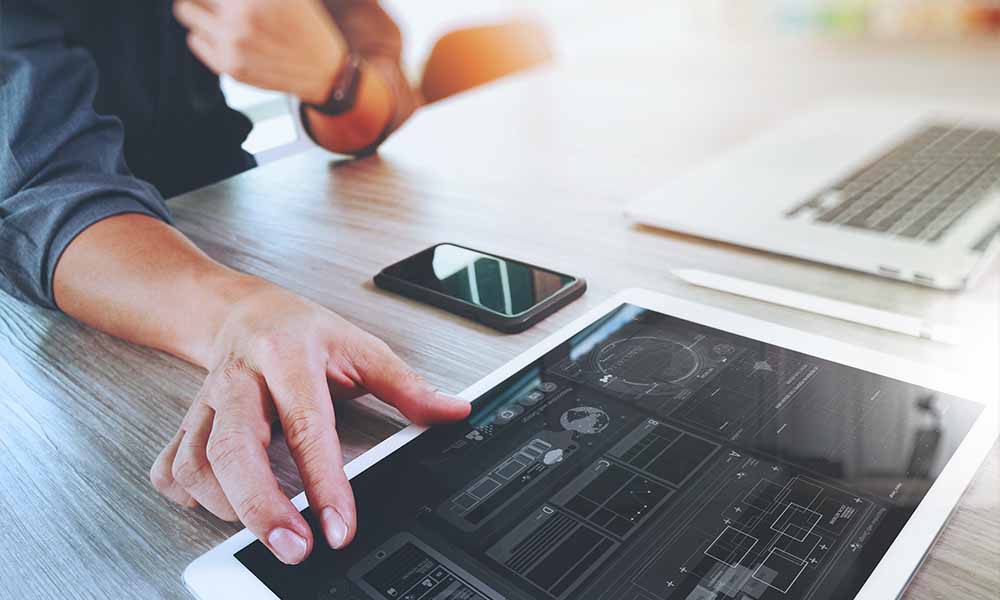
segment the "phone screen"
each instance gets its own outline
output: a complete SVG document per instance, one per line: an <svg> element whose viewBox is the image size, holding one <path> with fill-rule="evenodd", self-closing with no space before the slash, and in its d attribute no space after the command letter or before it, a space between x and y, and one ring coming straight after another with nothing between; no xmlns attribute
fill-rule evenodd
<svg viewBox="0 0 1000 600"><path fill-rule="evenodd" d="M387 274L505 316L517 316L554 295L564 288L574 283L574 277L543 269L527 264L497 257L450 244L441 244L421 252L387 269Z"/></svg>

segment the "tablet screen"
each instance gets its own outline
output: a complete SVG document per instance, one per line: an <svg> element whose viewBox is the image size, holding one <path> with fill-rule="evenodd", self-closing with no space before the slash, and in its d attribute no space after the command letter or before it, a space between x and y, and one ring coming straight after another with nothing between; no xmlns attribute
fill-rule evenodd
<svg viewBox="0 0 1000 600"><path fill-rule="evenodd" d="M623 599L668 600L853 599L976 420L982 407L966 400L625 304L476 400L468 421L431 429L353 479L359 514L359 533L350 548L335 552L319 542L306 562L294 568L280 564L258 541L235 554L279 598L375 600ZM303 512L322 540L309 509Z"/></svg>

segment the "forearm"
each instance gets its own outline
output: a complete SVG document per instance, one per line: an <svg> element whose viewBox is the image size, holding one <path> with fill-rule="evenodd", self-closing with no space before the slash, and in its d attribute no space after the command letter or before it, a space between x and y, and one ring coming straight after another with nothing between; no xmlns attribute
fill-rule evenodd
<svg viewBox="0 0 1000 600"><path fill-rule="evenodd" d="M56 267L53 285L56 302L61 310L80 321L114 336L165 351L206 368L211 367L214 340L231 306L251 291L269 285L261 280L229 269L208 257L180 232L159 220L138 214L126 214L102 220L83 231L66 249Z"/></svg>

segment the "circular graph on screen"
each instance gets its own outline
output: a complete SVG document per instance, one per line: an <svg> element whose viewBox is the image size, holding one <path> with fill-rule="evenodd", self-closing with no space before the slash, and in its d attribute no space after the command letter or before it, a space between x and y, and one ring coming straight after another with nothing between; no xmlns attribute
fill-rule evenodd
<svg viewBox="0 0 1000 600"><path fill-rule="evenodd" d="M600 382L609 387L620 389L627 388L635 390L640 389L651 395L670 393L673 386L683 383L698 373L702 360L698 353L677 341L659 337L633 337L612 342L601 348L596 354L594 360Z"/></svg>

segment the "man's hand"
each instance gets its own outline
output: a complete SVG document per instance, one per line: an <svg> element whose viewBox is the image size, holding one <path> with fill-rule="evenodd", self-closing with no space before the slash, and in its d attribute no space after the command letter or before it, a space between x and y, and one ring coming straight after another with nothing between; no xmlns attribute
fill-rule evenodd
<svg viewBox="0 0 1000 600"><path fill-rule="evenodd" d="M298 564L310 553L313 541L309 526L281 491L272 472L266 452L271 436L271 422L278 418L302 478L310 505L320 518L327 544L336 549L347 545L355 535L356 515L352 490L344 472L332 399L355 397L367 391L399 409L410 420L423 424L464 418L471 410L467 402L436 392L400 360L386 344L329 311L277 287L263 283L235 306L222 324L213 346L210 373L177 432L153 465L150 476L157 490L176 502L190 507L199 504L224 520L241 520L283 563Z"/></svg>
<svg viewBox="0 0 1000 600"><path fill-rule="evenodd" d="M326 101L347 51L346 43L332 18L319 0L174 0L174 13L179 22L189 29L188 44L195 55L217 74L225 73L246 84L292 94L309 103L319 104Z"/></svg>

